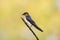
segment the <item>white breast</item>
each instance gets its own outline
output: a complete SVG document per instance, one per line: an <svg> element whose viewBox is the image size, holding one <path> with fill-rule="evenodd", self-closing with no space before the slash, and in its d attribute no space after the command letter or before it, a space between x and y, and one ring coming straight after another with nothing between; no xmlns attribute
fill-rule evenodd
<svg viewBox="0 0 60 40"><path fill-rule="evenodd" d="M29 26L31 26L30 22L27 21L25 17L24 19Z"/></svg>

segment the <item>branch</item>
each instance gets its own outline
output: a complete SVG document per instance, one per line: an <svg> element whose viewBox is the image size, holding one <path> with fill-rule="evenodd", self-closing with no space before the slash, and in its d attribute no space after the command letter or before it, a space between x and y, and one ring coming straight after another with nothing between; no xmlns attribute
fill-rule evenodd
<svg viewBox="0 0 60 40"><path fill-rule="evenodd" d="M39 40L39 39L34 32L25 21L21 16L22 21L26 24L26 25L36 38L38 40Z"/></svg>

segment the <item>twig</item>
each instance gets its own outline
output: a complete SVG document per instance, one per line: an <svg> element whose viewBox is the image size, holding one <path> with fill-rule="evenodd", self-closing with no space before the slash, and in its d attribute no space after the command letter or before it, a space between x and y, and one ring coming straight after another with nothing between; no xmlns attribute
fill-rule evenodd
<svg viewBox="0 0 60 40"><path fill-rule="evenodd" d="M34 32L25 21L22 17L21 18L26 25L36 38L38 40L39 40L39 39Z"/></svg>

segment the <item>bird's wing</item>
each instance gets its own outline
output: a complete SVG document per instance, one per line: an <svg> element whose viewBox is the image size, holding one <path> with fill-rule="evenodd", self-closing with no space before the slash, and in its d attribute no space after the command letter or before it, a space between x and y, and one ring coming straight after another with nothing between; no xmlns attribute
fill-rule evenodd
<svg viewBox="0 0 60 40"><path fill-rule="evenodd" d="M27 17L27 22L28 20L31 24L35 24L35 23L32 19L28 19Z"/></svg>

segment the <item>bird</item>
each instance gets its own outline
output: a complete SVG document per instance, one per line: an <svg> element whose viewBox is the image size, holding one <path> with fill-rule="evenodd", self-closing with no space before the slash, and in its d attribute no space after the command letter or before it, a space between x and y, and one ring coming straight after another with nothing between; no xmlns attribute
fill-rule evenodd
<svg viewBox="0 0 60 40"><path fill-rule="evenodd" d="M24 15L27 21L37 29L42 32L43 32L43 30L37 26L37 25L33 19L31 17L28 12L25 12L21 15Z"/></svg>

